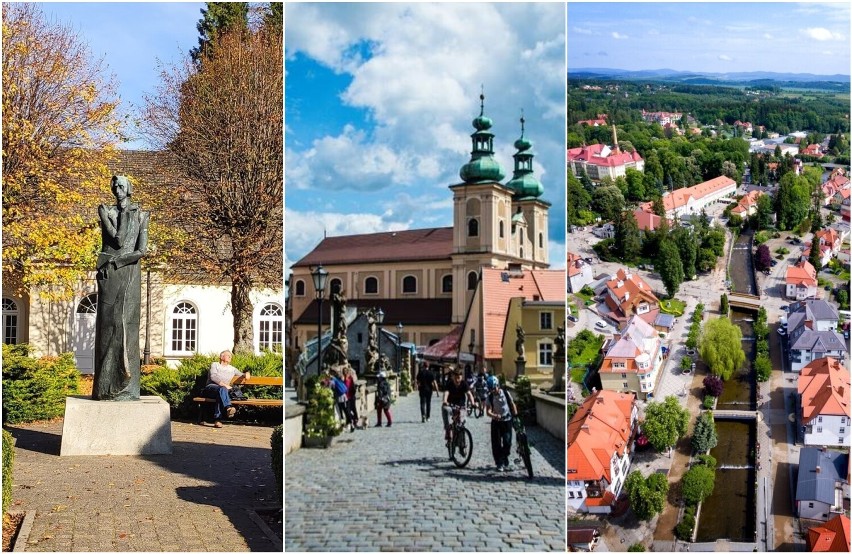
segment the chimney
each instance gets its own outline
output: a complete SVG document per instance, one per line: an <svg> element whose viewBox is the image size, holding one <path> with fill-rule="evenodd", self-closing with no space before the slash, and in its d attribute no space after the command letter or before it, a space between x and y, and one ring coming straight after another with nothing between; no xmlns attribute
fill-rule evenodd
<svg viewBox="0 0 852 554"><path fill-rule="evenodd" d="M815 471L817 474L821 473L821 468L820 466L816 466Z"/></svg>

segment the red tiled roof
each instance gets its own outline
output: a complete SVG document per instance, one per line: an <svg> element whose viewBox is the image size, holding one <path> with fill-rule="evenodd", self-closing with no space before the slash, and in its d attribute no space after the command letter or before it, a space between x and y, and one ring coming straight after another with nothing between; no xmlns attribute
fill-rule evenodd
<svg viewBox="0 0 852 554"><path fill-rule="evenodd" d="M805 258L801 262L795 265L788 266L786 274L786 284L791 285L811 287L818 285L815 268Z"/></svg>
<svg viewBox="0 0 852 554"><path fill-rule="evenodd" d="M850 386L850 374L840 361L834 358L824 357L813 361L803 367L798 379L798 391L801 396L803 418L803 424L807 424L813 418L821 415L848 416L852 415L849 402Z"/></svg>
<svg viewBox="0 0 852 554"><path fill-rule="evenodd" d="M608 156L602 158L601 154L605 146L602 144L596 144L567 150L568 157L569 161L582 161L594 165L610 167L615 167L637 162L643 160L635 149L632 153L613 149Z"/></svg>
<svg viewBox="0 0 852 554"><path fill-rule="evenodd" d="M639 229L645 231L655 231L661 225L662 219L661 217L653 213L641 209L637 209L633 213Z"/></svg>
<svg viewBox="0 0 852 554"><path fill-rule="evenodd" d="M505 324L511 298L523 297L527 300L558 301L564 302L566 286L566 274L564 270L523 270L523 272L512 272L491 268L482 268L482 296L484 331L484 358L489 359L501 359L503 354L502 346Z"/></svg>
<svg viewBox="0 0 852 554"><path fill-rule="evenodd" d="M659 301L648 284L637 274L627 272L623 269L619 269L615 276L606 283L608 290L618 299L617 302L613 301L612 296L608 294L605 300L611 309L619 311L623 317L629 316L634 312L634 308L644 300L654 307L659 305Z"/></svg>
<svg viewBox="0 0 852 554"><path fill-rule="evenodd" d="M632 394L606 390L600 390L591 394L583 403L568 423L567 445L567 478L571 480L606 480L612 482L610 462L613 454L626 455L631 432L632 409L636 399Z"/></svg>
<svg viewBox="0 0 852 554"><path fill-rule="evenodd" d="M308 254L293 265L293 267L310 266L322 264L326 266L338 264L377 262L384 261L411 261L451 259L453 227L442 227L413 230L332 237L326 237Z"/></svg>
<svg viewBox="0 0 852 554"><path fill-rule="evenodd" d="M814 552L850 552L850 520L845 514L841 514L834 517L821 526L812 528L808 530L808 543L809 551Z"/></svg>
<svg viewBox="0 0 852 554"><path fill-rule="evenodd" d="M568 276L572 277L578 274L582 271L582 264L584 263L581 257L577 254L571 252L567 252L567 264Z"/></svg>
<svg viewBox="0 0 852 554"><path fill-rule="evenodd" d="M698 200L715 193L725 188L732 186L736 187L736 182L726 176L721 176L698 184L691 187L678 189L663 196L663 201L666 212L668 212L687 205L690 198ZM647 202L640 205L641 208L646 211L653 211L653 206L652 202Z"/></svg>
<svg viewBox="0 0 852 554"><path fill-rule="evenodd" d="M586 497L585 502L586 506L610 506L614 503L616 499L614 495L611 491L607 490L601 497Z"/></svg>

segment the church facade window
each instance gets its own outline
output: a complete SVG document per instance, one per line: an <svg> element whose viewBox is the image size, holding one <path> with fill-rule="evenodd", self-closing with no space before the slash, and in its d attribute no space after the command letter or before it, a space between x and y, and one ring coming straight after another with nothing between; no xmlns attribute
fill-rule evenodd
<svg viewBox="0 0 852 554"><path fill-rule="evenodd" d="M297 280L295 283L295 296L305 296L305 282L302 280Z"/></svg>
<svg viewBox="0 0 852 554"><path fill-rule="evenodd" d="M196 351L198 326L198 314L195 306L189 302L181 301L175 307L170 315L170 341L171 351L175 353L190 353Z"/></svg>
<svg viewBox="0 0 852 554"><path fill-rule="evenodd" d="M402 284L402 292L405 294L411 294L417 292L417 280L415 276L410 275L403 277Z"/></svg>
<svg viewBox="0 0 852 554"><path fill-rule="evenodd" d="M453 289L452 274L447 274L442 277L442 293L451 293Z"/></svg>
<svg viewBox="0 0 852 554"><path fill-rule="evenodd" d="M468 222L468 237L479 237L479 223L477 219L471 218Z"/></svg>
<svg viewBox="0 0 852 554"><path fill-rule="evenodd" d="M364 282L364 290L365 294L378 294L378 278L370 276L366 278Z"/></svg>
<svg viewBox="0 0 852 554"><path fill-rule="evenodd" d="M477 286L478 278L478 274L474 271L470 271L467 276L467 290L475 290Z"/></svg>
<svg viewBox="0 0 852 554"><path fill-rule="evenodd" d="M261 351L267 350L281 352L283 345L283 311L280 305L274 303L270 303L263 306L259 312L258 327L258 346Z"/></svg>

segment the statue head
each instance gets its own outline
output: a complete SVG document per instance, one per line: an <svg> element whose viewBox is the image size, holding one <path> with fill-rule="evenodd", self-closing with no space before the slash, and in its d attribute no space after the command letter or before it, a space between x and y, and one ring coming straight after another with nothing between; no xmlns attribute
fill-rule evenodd
<svg viewBox="0 0 852 554"><path fill-rule="evenodd" d="M120 175L114 175L111 182L111 191L118 201L128 198L132 196L133 189L131 181L126 176Z"/></svg>

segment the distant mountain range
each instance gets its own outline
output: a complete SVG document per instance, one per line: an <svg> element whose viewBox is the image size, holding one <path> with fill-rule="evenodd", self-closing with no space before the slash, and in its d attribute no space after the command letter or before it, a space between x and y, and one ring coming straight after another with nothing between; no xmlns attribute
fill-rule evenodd
<svg viewBox="0 0 852 554"><path fill-rule="evenodd" d="M782 73L757 71L751 72L716 73L708 72L691 72L668 69L648 70L627 70L603 68L581 68L567 71L569 78L600 79L645 80L657 80L672 81L695 84L715 84L760 82L765 83L775 82L818 83L825 82L850 83L850 76L841 74L827 75L818 75L807 73Z"/></svg>

